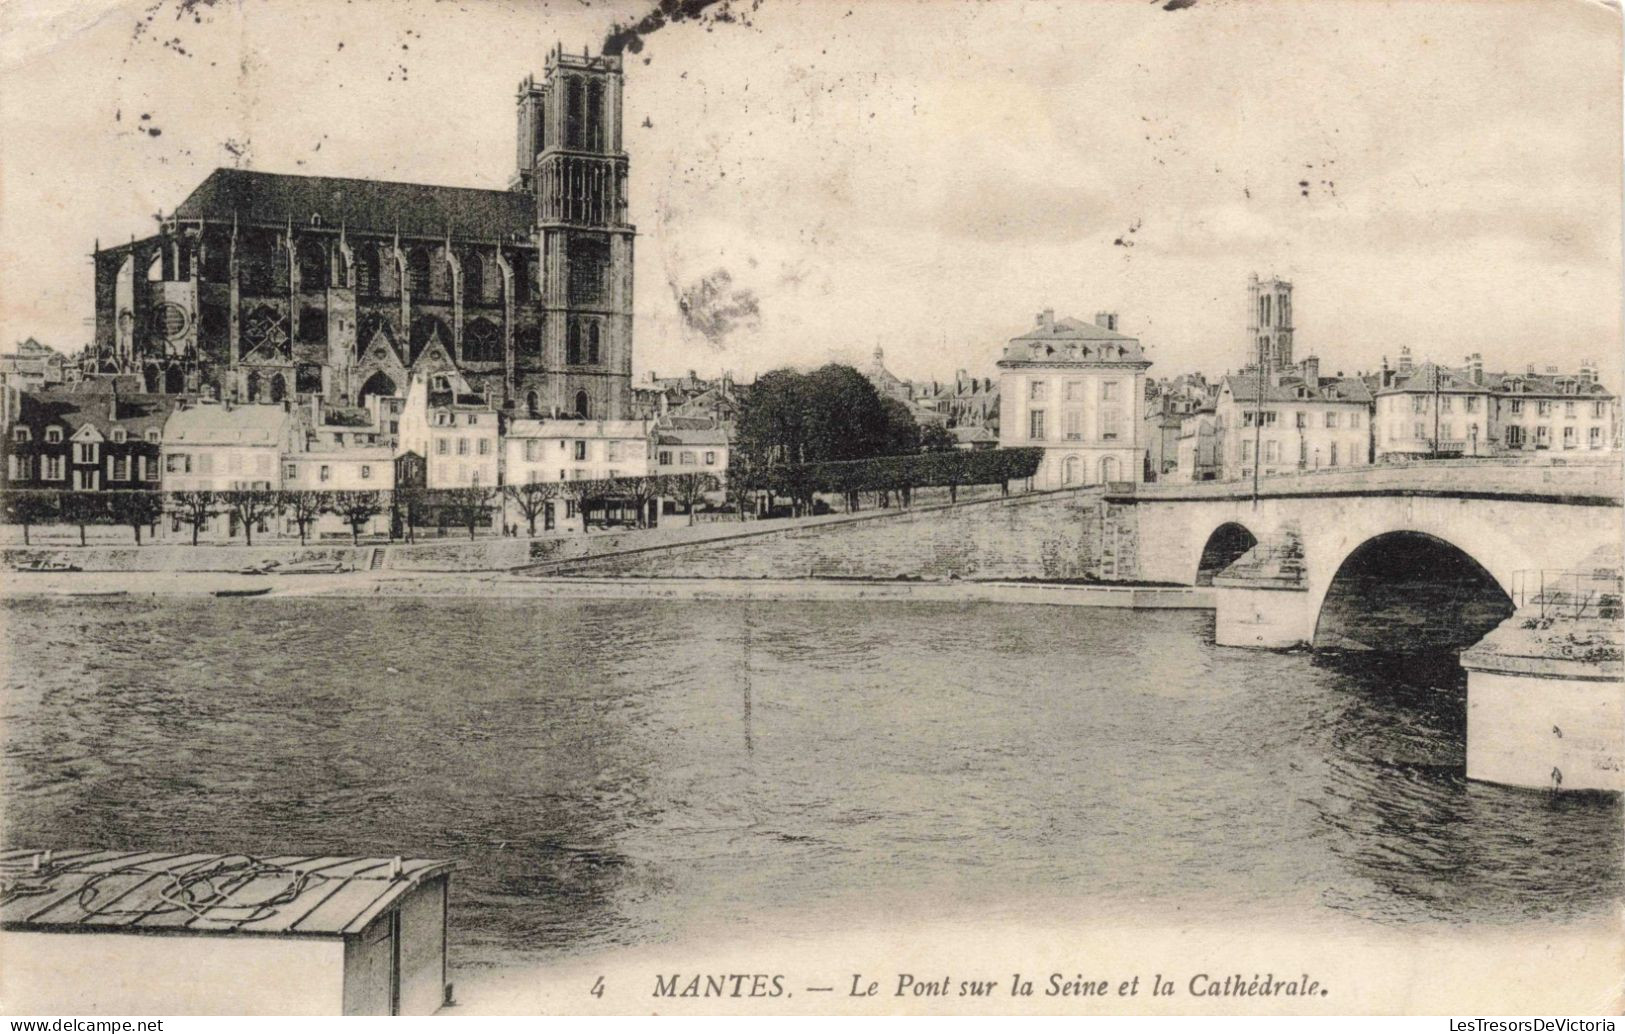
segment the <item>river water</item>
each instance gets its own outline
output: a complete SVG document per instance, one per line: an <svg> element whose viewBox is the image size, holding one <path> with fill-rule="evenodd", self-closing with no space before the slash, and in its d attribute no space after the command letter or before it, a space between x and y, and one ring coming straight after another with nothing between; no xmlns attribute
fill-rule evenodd
<svg viewBox="0 0 1625 1034"><path fill-rule="evenodd" d="M619 945L676 941L707 925L772 936L788 914L813 931L915 910L1017 916L1034 901L1096 917L1311 921L1334 916L1379 923L1506 923L1600 917L1618 902L1622 810L1617 799L1510 790L1465 781L1465 688L1453 664L1250 652L1214 647L1210 614L951 604L381 599L7 601L3 714L6 845L455 857L452 961L477 964L560 958Z"/></svg>

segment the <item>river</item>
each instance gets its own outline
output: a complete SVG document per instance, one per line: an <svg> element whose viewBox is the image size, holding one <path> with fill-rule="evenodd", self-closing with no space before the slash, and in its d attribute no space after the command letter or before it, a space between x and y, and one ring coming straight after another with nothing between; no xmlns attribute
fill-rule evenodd
<svg viewBox="0 0 1625 1034"><path fill-rule="evenodd" d="M909 911L969 910L996 916L1061 905L1091 916L1304 922L1331 915L1399 926L1597 918L1616 905L1621 873L1618 799L1512 790L1465 780L1465 687L1452 663L1247 652L1213 646L1211 614L975 604L374 599L13 600L4 603L6 845L411 855L459 859L452 904L452 962L489 965L678 940L707 925L771 935L788 915L812 931Z"/></svg>

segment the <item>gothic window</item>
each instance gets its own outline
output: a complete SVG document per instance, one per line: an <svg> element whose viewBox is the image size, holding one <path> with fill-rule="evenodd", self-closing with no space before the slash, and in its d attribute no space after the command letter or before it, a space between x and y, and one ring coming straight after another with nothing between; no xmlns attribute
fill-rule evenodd
<svg viewBox="0 0 1625 1034"><path fill-rule="evenodd" d="M260 375L257 371L249 371L247 378L246 392L248 401L253 402L258 402L261 390Z"/></svg>
<svg viewBox="0 0 1625 1034"><path fill-rule="evenodd" d="M594 80L588 87L586 105L586 147L591 150L600 151L604 149L605 143L603 108L604 92L602 82Z"/></svg>
<svg viewBox="0 0 1625 1034"><path fill-rule="evenodd" d="M226 240L212 238L200 248L201 277L208 282L225 283L230 279L230 245Z"/></svg>
<svg viewBox="0 0 1625 1034"><path fill-rule="evenodd" d="M411 294L416 298L423 299L429 297L431 278L431 265L428 251L422 248L412 249L408 257L408 275Z"/></svg>
<svg viewBox="0 0 1625 1034"><path fill-rule="evenodd" d="M586 363L593 365L599 364L599 326L595 320L586 325Z"/></svg>
<svg viewBox="0 0 1625 1034"><path fill-rule="evenodd" d="M264 346L273 352L285 353L289 342L287 319L285 314L269 306L262 305L249 312L245 320L243 334L249 353Z"/></svg>
<svg viewBox="0 0 1625 1034"><path fill-rule="evenodd" d="M411 357L408 362L414 362L431 343L437 342L442 347L449 347L451 340L451 334L443 321L434 316L425 316L413 321L411 329Z"/></svg>
<svg viewBox="0 0 1625 1034"><path fill-rule="evenodd" d="M144 384L146 392L150 394L155 394L159 392L160 388L160 374L159 369L155 366L147 366L144 372Z"/></svg>
<svg viewBox="0 0 1625 1034"><path fill-rule="evenodd" d="M182 368L172 364L166 369L164 391L169 394L181 394L185 389L185 375Z"/></svg>
<svg viewBox="0 0 1625 1034"><path fill-rule="evenodd" d="M311 363L303 363L298 366L296 372L296 391L301 394L319 394L323 391L322 379L322 369L319 364Z"/></svg>
<svg viewBox="0 0 1625 1034"><path fill-rule="evenodd" d="M470 361L493 362L502 360L503 354L501 332L495 323L482 317L469 322L465 327L463 344L464 358Z"/></svg>
<svg viewBox="0 0 1625 1034"><path fill-rule="evenodd" d="M299 337L301 341L311 343L325 343L327 338L327 322L325 310L313 307L305 307L300 310Z"/></svg>
<svg viewBox="0 0 1625 1034"><path fill-rule="evenodd" d="M519 354L532 357L539 356L541 352L541 337L539 329L534 327L522 327L515 332L515 342L516 350Z"/></svg>
<svg viewBox="0 0 1625 1034"><path fill-rule="evenodd" d="M534 418L539 415L540 409L538 393L533 390L527 393L526 400L527 411L528 415Z"/></svg>
<svg viewBox="0 0 1625 1034"><path fill-rule="evenodd" d="M580 77L572 76L567 79L566 106L566 147L579 149L584 146L585 100L584 84Z"/></svg>
<svg viewBox="0 0 1625 1034"><path fill-rule="evenodd" d="M590 417L588 397L586 391L579 391L575 397L575 406L576 416L582 419L587 419Z"/></svg>
<svg viewBox="0 0 1625 1034"><path fill-rule="evenodd" d="M325 242L318 240L305 240L300 243L297 254L298 258L301 290L309 291L324 290L328 285L328 264Z"/></svg>
<svg viewBox="0 0 1625 1034"><path fill-rule="evenodd" d="M462 266L463 292L465 303L478 304L484 300L484 258L477 252L472 252L465 256Z"/></svg>
<svg viewBox="0 0 1625 1034"><path fill-rule="evenodd" d="M270 398L273 403L281 403L285 398L287 393L285 377L280 373L275 373L270 380Z"/></svg>
<svg viewBox="0 0 1625 1034"><path fill-rule="evenodd" d="M576 321L571 321L568 327L567 348L566 361L568 365L579 365L582 361L581 324Z"/></svg>
<svg viewBox="0 0 1625 1034"><path fill-rule="evenodd" d="M568 260L569 274L568 287L569 305L592 305L601 303L604 298L609 260L607 242L601 238L583 235L570 238L568 246Z"/></svg>
<svg viewBox="0 0 1625 1034"><path fill-rule="evenodd" d="M386 289L385 261L377 244L367 244L362 246L356 262L356 288L358 296L376 296L390 294Z"/></svg>

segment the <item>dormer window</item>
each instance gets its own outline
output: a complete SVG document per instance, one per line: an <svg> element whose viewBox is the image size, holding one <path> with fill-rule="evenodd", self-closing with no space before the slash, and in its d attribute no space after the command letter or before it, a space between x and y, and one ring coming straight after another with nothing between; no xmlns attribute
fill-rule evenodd
<svg viewBox="0 0 1625 1034"><path fill-rule="evenodd" d="M14 430L14 441L20 443L29 442L31 439L31 433L29 427L18 425Z"/></svg>
<svg viewBox="0 0 1625 1034"><path fill-rule="evenodd" d="M156 429L149 429L145 434L146 442L156 444L160 441L160 432Z"/></svg>
<svg viewBox="0 0 1625 1034"><path fill-rule="evenodd" d="M63 432L61 427L53 426L46 429L45 439L47 443L60 443L63 439Z"/></svg>
<svg viewBox="0 0 1625 1034"><path fill-rule="evenodd" d="M125 443L127 439L127 433L124 429L118 428L111 431L111 438L112 442L119 444Z"/></svg>

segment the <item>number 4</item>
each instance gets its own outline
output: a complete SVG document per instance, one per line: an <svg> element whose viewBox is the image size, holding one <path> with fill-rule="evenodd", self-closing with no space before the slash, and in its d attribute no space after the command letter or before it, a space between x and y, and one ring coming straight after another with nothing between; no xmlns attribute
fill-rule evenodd
<svg viewBox="0 0 1625 1034"><path fill-rule="evenodd" d="M593 996L598 998L602 998L605 986L603 977L599 976L596 980L590 991Z"/></svg>

